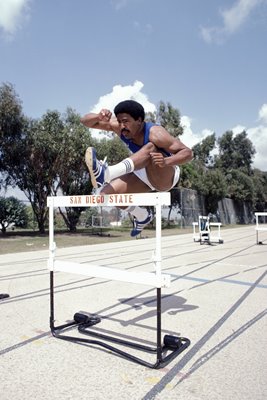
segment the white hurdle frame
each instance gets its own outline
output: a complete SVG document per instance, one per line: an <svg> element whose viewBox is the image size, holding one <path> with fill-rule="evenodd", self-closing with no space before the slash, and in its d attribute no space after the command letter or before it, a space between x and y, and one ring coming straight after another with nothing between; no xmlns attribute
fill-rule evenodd
<svg viewBox="0 0 267 400"><path fill-rule="evenodd" d="M259 217L265 217L267 221L267 212L255 212L256 222L256 228L255 226L256 234L256 244L259 244L259 231L267 231L267 223L259 223Z"/></svg>
<svg viewBox="0 0 267 400"><path fill-rule="evenodd" d="M161 209L162 205L170 205L171 198L169 192L156 192L158 193L107 195L98 195L66 196L48 197L47 204L49 208L49 251L48 268L50 271L50 326L52 335L59 339L65 340L78 343L82 343L98 345L129 360L150 368L159 368L163 367L190 345L190 340L184 337L180 337L171 335L165 335L162 345L161 314L161 287L170 287L170 275L161 273L161 263L162 259L161 248ZM153 260L154 266L154 272L134 272L116 268L81 264L73 262L56 260L56 247L54 231L54 207L61 207L122 206L131 206L155 206L156 210L156 225L155 248ZM107 279L147 285L152 286L156 288L156 347L147 346L134 341L129 341L119 338L94 331L89 329L93 325L100 322L101 318L93 316L89 317L79 313L74 314L73 320L62 325L55 326L54 293L54 271L66 272ZM156 354L156 362L152 363L120 349L109 344L107 342L117 343L117 345L124 346L144 352L152 353ZM65 335L64 330L77 326L79 332L85 335L93 337L96 339Z"/></svg>
<svg viewBox="0 0 267 400"><path fill-rule="evenodd" d="M223 241L221 235L221 229L222 223L220 222L210 222L208 216L199 216L199 220L198 222L194 222L192 223L193 229L193 238L194 242L200 242L200 244L204 243L205 241L210 244L213 242L223 243ZM212 230L211 229L212 227L218 229L217 234L217 236L214 235ZM203 230L201 226L203 221L206 221L205 229ZM197 233L196 228L198 228L198 232Z"/></svg>
<svg viewBox="0 0 267 400"><path fill-rule="evenodd" d="M48 269L51 271L58 271L79 274L88 276L108 279L147 285L159 288L170 286L170 275L161 273L161 263L162 259L161 250L161 209L162 205L170 205L170 192L156 192L158 193L107 195L93 195L71 196L64 196L48 197L47 202L49 209L49 250ZM105 267L88 264L81 264L74 262L62 261L56 260L56 247L54 231L54 207L86 207L109 206L138 206L136 205L147 206L155 206L156 210L156 238L154 255L153 259L155 272L137 272L127 271L110 267Z"/></svg>

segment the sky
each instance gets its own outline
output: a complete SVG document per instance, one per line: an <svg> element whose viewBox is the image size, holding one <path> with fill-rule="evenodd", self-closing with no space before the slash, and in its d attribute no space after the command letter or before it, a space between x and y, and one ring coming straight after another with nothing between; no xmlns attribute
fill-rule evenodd
<svg viewBox="0 0 267 400"><path fill-rule="evenodd" d="M154 111L160 101L168 102L180 111L184 132L181 140L190 147L215 131L218 137L230 129L236 134L245 129L257 152L254 161L254 166L266 172L267 136L267 0L84 0L0 0L0 84L8 82L13 84L22 102L23 111L28 117L39 118L49 110L57 110L62 113L70 106L82 115L90 111L98 112L102 108L112 109L119 101L131 98L142 103L146 111Z"/></svg>

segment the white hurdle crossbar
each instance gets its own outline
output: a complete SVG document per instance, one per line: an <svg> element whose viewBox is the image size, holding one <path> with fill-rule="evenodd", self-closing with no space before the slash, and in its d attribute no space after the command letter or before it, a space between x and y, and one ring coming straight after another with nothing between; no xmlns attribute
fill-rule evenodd
<svg viewBox="0 0 267 400"><path fill-rule="evenodd" d="M161 250L161 209L162 205L170 205L170 192L156 192L158 193L130 194L90 195L62 196L48 197L47 202L49 209L49 250L48 269L51 271L58 271L79 274L94 277L108 279L147 285L159 288L170 286L170 275L161 273L161 263L162 259ZM56 245L54 235L54 207L87 207L110 206L138 206L155 206L156 210L156 237L154 255L153 260L155 272L133 272L111 267L106 267L87 264L81 264L73 262L63 261L56 260Z"/></svg>

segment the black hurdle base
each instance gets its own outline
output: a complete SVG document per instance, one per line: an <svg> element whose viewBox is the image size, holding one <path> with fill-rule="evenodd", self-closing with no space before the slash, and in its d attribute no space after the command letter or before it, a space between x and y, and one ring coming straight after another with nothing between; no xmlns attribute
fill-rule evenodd
<svg viewBox="0 0 267 400"><path fill-rule="evenodd" d="M162 344L161 323L161 289L157 287L157 344L153 347L142 345L137 342L124 340L97 332L89 329L93 326L101 322L101 318L95 315L90 315L79 313L75 313L72 321L62 325L55 326L54 309L54 274L52 270L50 273L50 327L52 335L56 338L81 344L97 345L106 349L120 356L138 364L151 368L156 369L162 368L166 365L186 349L190 344L190 340L186 338L170 335L165 335ZM147 353L151 353L156 355L156 359L155 363L151 363L128 352L120 349L110 344L110 342L115 344ZM79 333L96 338L95 339L91 339L83 337L68 336L63 332L73 327L77 327Z"/></svg>
<svg viewBox="0 0 267 400"><path fill-rule="evenodd" d="M0 294L0 300L5 299L10 297L9 294L5 293L1 293L3 294Z"/></svg>

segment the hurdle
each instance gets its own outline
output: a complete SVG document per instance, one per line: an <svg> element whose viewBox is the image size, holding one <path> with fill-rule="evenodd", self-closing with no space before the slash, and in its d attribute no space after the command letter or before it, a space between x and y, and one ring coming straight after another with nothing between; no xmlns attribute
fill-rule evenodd
<svg viewBox="0 0 267 400"><path fill-rule="evenodd" d="M78 343L97 345L131 361L150 368L162 368L190 345L190 340L186 338L172 335L165 335L162 342L161 311L161 289L169 287L171 283L170 275L162 273L161 268L162 257L161 250L161 206L170 204L170 192L165 192L142 194L125 194L66 196L51 196L47 198L47 205L49 209L49 256L47 265L50 272L50 328L53 336L60 339ZM110 267L106 267L89 264L79 264L78 262L62 261L56 259L56 246L54 230L54 207L66 207L131 206L155 206L155 212L156 223L155 246L153 260L154 272L136 272ZM84 314L78 312L74 314L73 319L69 322L56 326L55 311L54 272L61 272L79 274L87 276L150 286L156 288L156 342L155 346L142 345L136 341L130 341L111 336L88 329L101 322L101 318L94 314L90 315ZM152 363L106 342L115 343L120 346L128 347L143 352L156 354L156 361ZM77 327L79 333L97 338L96 339L65 335L64 331Z"/></svg>
<svg viewBox="0 0 267 400"><path fill-rule="evenodd" d="M198 222L194 222L192 223L193 227L193 238L194 242L200 242L200 244L207 243L207 244L211 244L212 242L216 242L221 244L223 243L223 239L221 237L221 225L223 225L219 222L211 222L209 216L199 216L199 220ZM214 234L212 227L213 228L217 228L217 234ZM197 226L198 228L198 233L196 230Z"/></svg>
<svg viewBox="0 0 267 400"><path fill-rule="evenodd" d="M256 229L256 244L262 244L262 241L259 241L259 231L267 231L267 212L255 212L256 224L255 231ZM263 218L263 222L261 222L262 220Z"/></svg>

